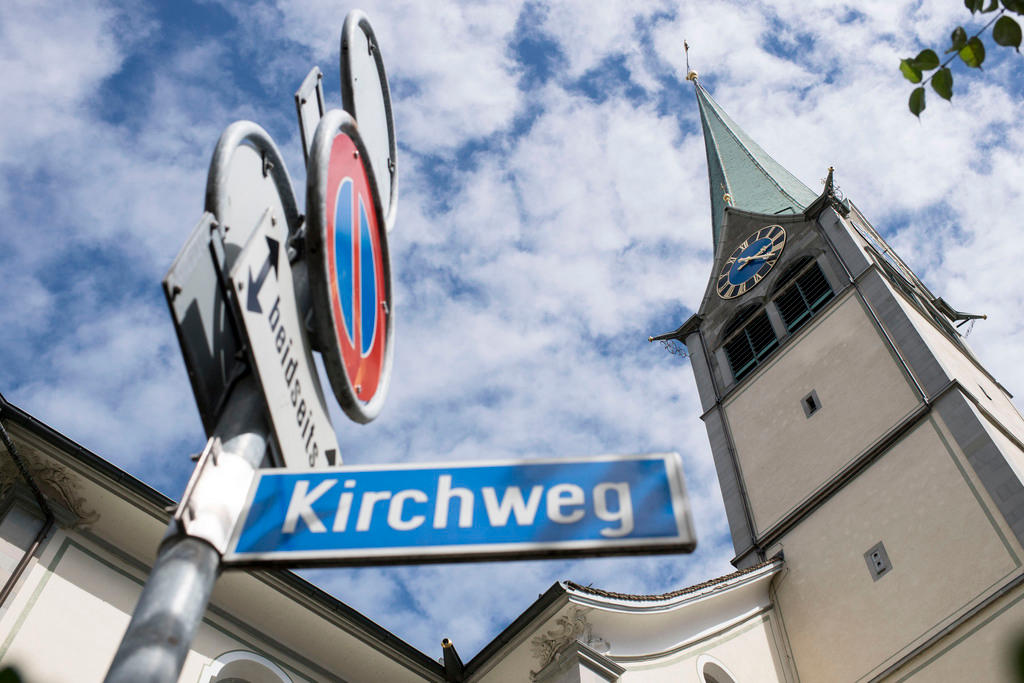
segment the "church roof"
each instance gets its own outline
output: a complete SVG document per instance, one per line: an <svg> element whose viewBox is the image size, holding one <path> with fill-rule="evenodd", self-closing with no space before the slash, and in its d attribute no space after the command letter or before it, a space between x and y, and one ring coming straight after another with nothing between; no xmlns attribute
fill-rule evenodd
<svg viewBox="0 0 1024 683"><path fill-rule="evenodd" d="M706 589L725 584L740 577L757 572L772 565L781 565L781 559L777 556L750 567L666 593L658 594L631 594L614 592L588 586L584 586L569 580L560 582L564 587L579 593L584 593L607 598L632 601L662 601L700 592Z"/></svg>
<svg viewBox="0 0 1024 683"><path fill-rule="evenodd" d="M732 120L696 79L695 71L691 73L696 92L707 155L712 213L713 240L716 251L721 237L725 205L730 205L749 212L768 214L799 214L817 198L816 194L771 157Z"/></svg>

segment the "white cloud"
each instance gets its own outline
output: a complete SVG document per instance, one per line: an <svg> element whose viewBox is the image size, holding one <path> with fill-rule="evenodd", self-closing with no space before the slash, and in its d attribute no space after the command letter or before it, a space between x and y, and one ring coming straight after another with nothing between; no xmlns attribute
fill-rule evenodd
<svg viewBox="0 0 1024 683"><path fill-rule="evenodd" d="M369 2L362 6L372 23L386 61L396 112L397 127L402 145L423 153L448 153L464 139L482 137L504 129L518 112L522 98L517 88L517 72L505 49L521 6L521 2L484 3L430 2L405 2ZM326 75L324 85L329 107L340 106L338 54L344 13L336 3L286 0L272 8L264 4L225 2L246 26L277 35L307 49ZM291 76L296 88L308 67L298 65L292 55L266 56L278 75L282 61L297 70Z"/></svg>
<svg viewBox="0 0 1024 683"><path fill-rule="evenodd" d="M0 27L0 69L4 74L4 126L0 134L0 158L8 163L25 158L40 139L59 134L62 125L82 114L100 82L116 70L123 57L111 30L115 13L106 7L72 2L61 2L46 6L41 3L16 1L5 5L5 18Z"/></svg>

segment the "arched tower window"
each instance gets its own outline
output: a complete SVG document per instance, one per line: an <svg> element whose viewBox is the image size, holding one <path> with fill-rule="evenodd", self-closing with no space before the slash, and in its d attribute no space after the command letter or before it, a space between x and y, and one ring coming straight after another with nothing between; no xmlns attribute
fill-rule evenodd
<svg viewBox="0 0 1024 683"><path fill-rule="evenodd" d="M810 256L806 256L797 259L788 266L778 278L772 290L772 297L777 296L779 292L791 284L795 277L801 273L814 259Z"/></svg>
<svg viewBox="0 0 1024 683"><path fill-rule="evenodd" d="M774 302L788 331L793 332L805 325L815 313L833 298L834 294L827 280L817 263L807 256L791 266L780 279Z"/></svg>
<svg viewBox="0 0 1024 683"><path fill-rule="evenodd" d="M779 343L766 313L763 309L753 312L751 307L740 310L727 327L726 340L724 346L725 353L733 375L737 381L743 378L763 361Z"/></svg>
<svg viewBox="0 0 1024 683"><path fill-rule="evenodd" d="M291 678L276 664L267 658L252 652L238 650L228 652L221 655L204 667L199 679L199 683L293 683Z"/></svg>

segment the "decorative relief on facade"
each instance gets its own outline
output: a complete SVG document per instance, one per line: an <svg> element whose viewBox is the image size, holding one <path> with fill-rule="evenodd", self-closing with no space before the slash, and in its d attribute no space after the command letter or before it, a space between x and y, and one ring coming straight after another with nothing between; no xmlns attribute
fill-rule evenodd
<svg viewBox="0 0 1024 683"><path fill-rule="evenodd" d="M40 466L30 462L26 466L35 483L51 505L65 509L74 519L71 528L87 527L99 519L98 513L86 506L86 498L79 493L77 486L66 470L53 466ZM0 497L6 496L17 483L24 484L18 469L10 458L0 458Z"/></svg>
<svg viewBox="0 0 1024 683"><path fill-rule="evenodd" d="M597 652L604 653L609 651L610 645L607 641L593 634L592 625L586 618L587 609L572 607L570 611L560 616L555 622L556 628L550 630L531 639L530 646L532 655L541 662L536 672L531 670L531 681L535 679L537 674L557 658L558 654L574 642L581 642Z"/></svg>

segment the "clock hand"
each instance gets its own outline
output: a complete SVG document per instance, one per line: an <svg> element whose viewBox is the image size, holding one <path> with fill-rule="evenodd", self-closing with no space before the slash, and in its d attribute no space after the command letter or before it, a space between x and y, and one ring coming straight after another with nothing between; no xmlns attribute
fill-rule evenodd
<svg viewBox="0 0 1024 683"><path fill-rule="evenodd" d="M767 244L763 246L758 252L752 256L747 258L748 261L760 258L767 258L766 253L770 248L772 244Z"/></svg>
<svg viewBox="0 0 1024 683"><path fill-rule="evenodd" d="M757 260L767 260L775 255L777 251L772 251L764 253L763 249L769 248L766 246L757 254L747 257L738 258L737 261L741 267L745 267L750 261Z"/></svg>

